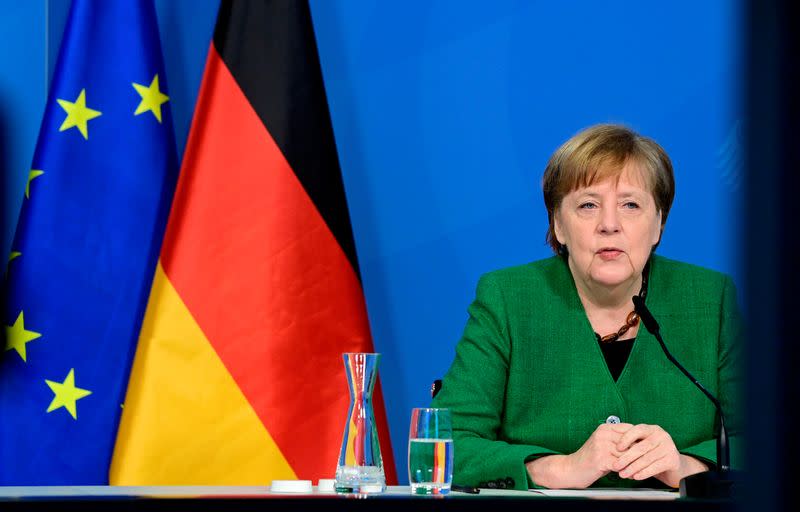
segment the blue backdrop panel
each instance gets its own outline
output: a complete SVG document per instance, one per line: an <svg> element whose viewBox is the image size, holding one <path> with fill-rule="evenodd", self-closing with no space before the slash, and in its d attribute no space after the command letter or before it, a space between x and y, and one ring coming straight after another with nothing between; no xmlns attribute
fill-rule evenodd
<svg viewBox="0 0 800 512"><path fill-rule="evenodd" d="M677 178L677 197L659 253L738 275L738 209L741 177L740 0L656 3L621 1L611 4L580 0L567 3L536 1L430 1L384 2L310 0L356 240L375 345L384 355L381 370L396 458L404 480L410 408L427 404L429 383L448 369L480 273L550 255L544 241L546 218L539 183L547 158L560 143L584 126L599 122L623 122L660 142L672 156ZM219 0L157 0L159 23L169 79L178 150L183 151ZM0 97L0 126L24 129L23 107L40 113L31 121L30 138L15 139L16 162L0 153L5 179L3 240L11 237L45 93L34 95L21 87ZM43 31L16 29L16 47L4 44L3 59L19 58L0 70L0 82L36 80L37 44L44 55ZM47 1L54 17L64 0ZM15 0L0 0L0 7L13 11ZM28 12L30 23L44 23ZM54 34L46 46L59 45Z"/></svg>
<svg viewBox="0 0 800 512"><path fill-rule="evenodd" d="M14 229L22 201L24 188L30 166L46 100L46 51L47 45L44 29L46 22L45 2L22 2L10 0L1 0L0 5L0 36L2 40L0 47L0 135L0 230L0 262L4 273Z"/></svg>

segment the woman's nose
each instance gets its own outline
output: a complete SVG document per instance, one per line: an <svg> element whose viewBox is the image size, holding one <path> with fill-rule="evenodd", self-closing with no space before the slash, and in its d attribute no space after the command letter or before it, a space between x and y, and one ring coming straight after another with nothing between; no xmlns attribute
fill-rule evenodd
<svg viewBox="0 0 800 512"><path fill-rule="evenodd" d="M602 233L614 233L620 231L620 225L618 215L616 208L602 208L598 226L598 230Z"/></svg>

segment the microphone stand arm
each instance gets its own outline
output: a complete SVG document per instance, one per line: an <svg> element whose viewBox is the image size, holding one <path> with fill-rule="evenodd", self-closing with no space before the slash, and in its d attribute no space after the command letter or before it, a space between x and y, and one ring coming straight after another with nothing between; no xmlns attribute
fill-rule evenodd
<svg viewBox="0 0 800 512"><path fill-rule="evenodd" d="M701 383L672 356L665 344L658 329L652 334L654 334L666 355L669 360L703 392L714 405L716 409L719 421L716 441L717 447L717 464L719 474L725 474L730 469L728 437L721 405L716 397L711 394Z"/></svg>

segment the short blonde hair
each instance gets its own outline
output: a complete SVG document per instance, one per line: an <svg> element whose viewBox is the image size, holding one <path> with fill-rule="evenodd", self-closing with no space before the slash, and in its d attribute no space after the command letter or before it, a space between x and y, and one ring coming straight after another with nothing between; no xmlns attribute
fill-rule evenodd
<svg viewBox="0 0 800 512"><path fill-rule="evenodd" d="M638 163L648 188L655 201L656 206L661 215L662 229L665 224L674 198L675 188L672 163L663 148L651 139L640 135L625 126L613 124L598 124L582 130L564 143L551 157L545 169L542 182L544 200L548 215L549 226L546 238L549 245L558 253L560 245L556 238L554 228L554 216L564 197L577 188L589 186L609 178L619 179L625 164L631 161Z"/></svg>

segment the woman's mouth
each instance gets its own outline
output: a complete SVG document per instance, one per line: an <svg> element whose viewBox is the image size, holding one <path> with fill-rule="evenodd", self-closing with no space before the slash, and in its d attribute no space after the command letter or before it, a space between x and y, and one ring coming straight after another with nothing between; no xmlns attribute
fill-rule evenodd
<svg viewBox="0 0 800 512"><path fill-rule="evenodd" d="M603 260L608 261L616 259L623 254L623 250L616 248L604 248L599 250L596 254Z"/></svg>

